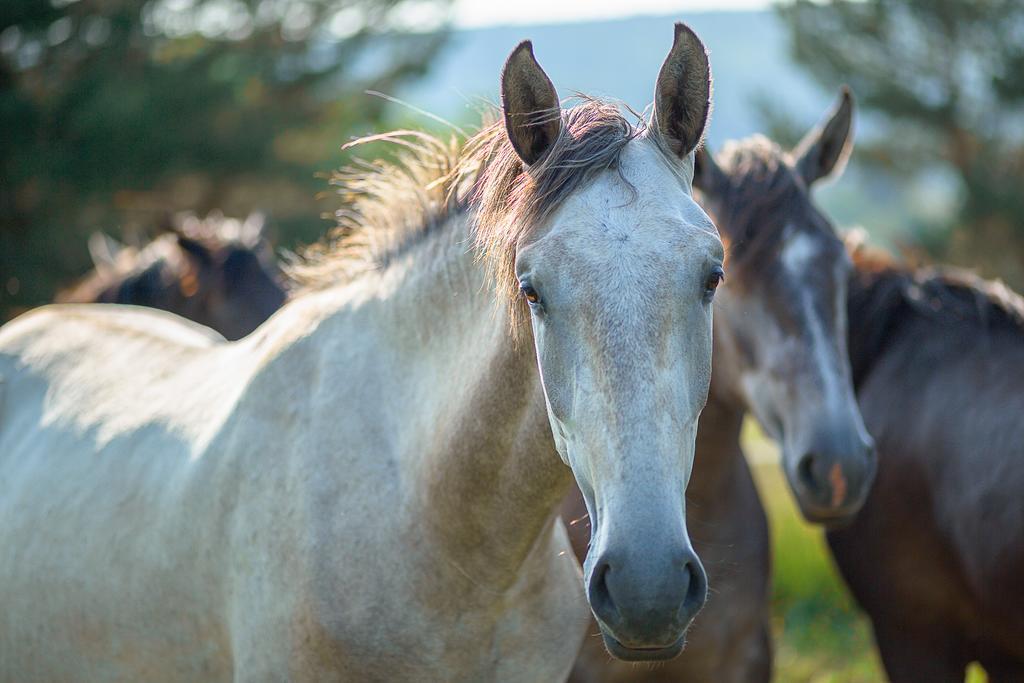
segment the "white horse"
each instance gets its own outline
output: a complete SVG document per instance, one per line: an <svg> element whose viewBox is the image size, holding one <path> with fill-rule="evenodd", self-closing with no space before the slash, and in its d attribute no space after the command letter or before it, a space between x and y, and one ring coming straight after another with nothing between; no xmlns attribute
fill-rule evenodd
<svg viewBox="0 0 1024 683"><path fill-rule="evenodd" d="M459 151L423 135L389 136L412 150L397 164L380 163L344 178L345 190L359 195L341 242L302 270L316 283L249 337L233 344L166 314L123 307L46 307L0 329L0 678L4 681L555 681L569 674L588 618L580 575L555 510L575 474L594 518L593 563L587 568L588 596L613 654L628 659L665 658L680 651L684 629L705 599L706 580L686 534L683 496L692 458L697 419L707 395L711 355L711 296L724 254L713 224L691 199L692 153L701 138L709 106L710 78L705 49L689 28L677 24L674 46L658 77L652 125L633 127L613 106L590 100L560 111L556 92L525 41L510 56L503 73L504 122L482 130Z"/></svg>

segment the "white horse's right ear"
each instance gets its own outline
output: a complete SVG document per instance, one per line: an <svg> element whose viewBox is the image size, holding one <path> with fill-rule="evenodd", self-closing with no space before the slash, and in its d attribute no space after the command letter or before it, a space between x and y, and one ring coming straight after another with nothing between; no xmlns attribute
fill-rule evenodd
<svg viewBox="0 0 1024 683"><path fill-rule="evenodd" d="M561 130L561 115L559 102L554 86L535 58L531 42L527 40L520 43L512 52L504 65L501 81L501 93L506 131L511 144L522 161L529 166L539 161L555 142Z"/></svg>
<svg viewBox="0 0 1024 683"><path fill-rule="evenodd" d="M702 42L688 26L680 22L675 24L675 36L673 46L659 73L656 86L653 120L659 133L672 151L682 158L697 148L701 140L709 117L711 106L712 81L708 54Z"/></svg>
<svg viewBox="0 0 1024 683"><path fill-rule="evenodd" d="M116 268L118 254L124 249L124 245L108 235L98 231L91 234L88 240L88 248L91 259L97 271L102 272L113 272Z"/></svg>

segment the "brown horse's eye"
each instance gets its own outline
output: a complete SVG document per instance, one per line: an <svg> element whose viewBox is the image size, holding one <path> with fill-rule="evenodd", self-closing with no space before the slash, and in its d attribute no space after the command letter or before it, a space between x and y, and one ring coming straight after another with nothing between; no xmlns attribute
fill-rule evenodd
<svg viewBox="0 0 1024 683"><path fill-rule="evenodd" d="M720 267L715 267L708 275L705 285L705 293L709 296L713 294L721 283L725 279L724 272Z"/></svg>
<svg viewBox="0 0 1024 683"><path fill-rule="evenodd" d="M538 304L540 301L539 295L534 288L527 284L521 284L521 290L522 294L529 304L534 305Z"/></svg>

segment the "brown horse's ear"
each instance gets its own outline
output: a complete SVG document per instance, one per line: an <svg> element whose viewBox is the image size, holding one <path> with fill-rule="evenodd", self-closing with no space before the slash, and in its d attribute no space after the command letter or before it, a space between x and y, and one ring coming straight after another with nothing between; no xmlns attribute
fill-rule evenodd
<svg viewBox="0 0 1024 683"><path fill-rule="evenodd" d="M522 161L529 167L539 161L554 143L561 131L561 115L559 102L554 86L535 58L531 42L527 40L520 43L512 52L504 65L501 81L501 93L506 131L511 144Z"/></svg>
<svg viewBox="0 0 1024 683"><path fill-rule="evenodd" d="M694 166L693 187L711 196L719 194L723 191L727 182L727 177L714 160L713 154L708 150L707 146L703 145L694 151Z"/></svg>
<svg viewBox="0 0 1024 683"><path fill-rule="evenodd" d="M185 267L183 271L178 273L178 283L181 293L187 298L191 298L205 288L213 271L214 262L213 253L200 241L187 236L180 232L175 232L177 243L185 258Z"/></svg>
<svg viewBox="0 0 1024 683"><path fill-rule="evenodd" d="M91 234L88 240L88 250L96 271L104 274L116 272L118 257L125 246L105 233L97 231Z"/></svg>
<svg viewBox="0 0 1024 683"><path fill-rule="evenodd" d="M249 214L245 220L241 223L239 233L239 241L248 248L257 248L265 239L266 216L263 212L255 211Z"/></svg>
<svg viewBox="0 0 1024 683"><path fill-rule="evenodd" d="M177 244L188 258L203 266L208 266L213 264L213 256L210 250L200 241L180 233L175 233Z"/></svg>
<svg viewBox="0 0 1024 683"><path fill-rule="evenodd" d="M847 230L841 237L848 253L853 257L859 255L865 251L867 247L867 240L868 238L866 230L861 226L856 226Z"/></svg>
<svg viewBox="0 0 1024 683"><path fill-rule="evenodd" d="M795 166L808 186L824 177L841 174L852 150L852 129L854 109L854 98L848 87L842 86L838 101L830 113L827 120L810 131L794 149L792 155L795 160Z"/></svg>
<svg viewBox="0 0 1024 683"><path fill-rule="evenodd" d="M675 36L672 48L658 75L656 87L653 119L657 129L671 150L682 158L699 146L709 117L711 106L712 81L708 54L702 42L688 26L680 22L675 24Z"/></svg>

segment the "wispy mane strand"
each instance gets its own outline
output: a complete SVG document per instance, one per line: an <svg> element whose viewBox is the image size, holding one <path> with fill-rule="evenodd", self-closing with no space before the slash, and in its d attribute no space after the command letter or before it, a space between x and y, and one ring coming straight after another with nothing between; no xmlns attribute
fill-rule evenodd
<svg viewBox="0 0 1024 683"><path fill-rule="evenodd" d="M523 318L514 271L515 248L569 196L600 172L615 167L626 144L645 130L641 120L631 124L615 104L583 97L578 105L562 110L562 132L543 158L527 170L517 156L498 117L492 115L481 129L463 142L457 133L446 140L421 131L401 130L355 140L350 146L382 141L395 145L398 151L393 160L358 161L332 175L331 181L343 198L344 208L336 212L337 226L325 240L308 248L288 267L291 276L301 288L318 289L354 278L365 271L382 268L412 244L442 228L457 212L472 210L472 242L500 294L508 300L514 325Z"/></svg>

